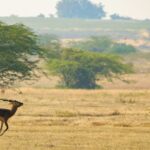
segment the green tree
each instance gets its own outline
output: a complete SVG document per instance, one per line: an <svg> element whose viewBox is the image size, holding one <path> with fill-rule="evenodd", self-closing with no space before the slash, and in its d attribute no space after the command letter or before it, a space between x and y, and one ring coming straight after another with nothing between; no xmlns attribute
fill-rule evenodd
<svg viewBox="0 0 150 150"><path fill-rule="evenodd" d="M135 53L137 51L135 47L134 46L122 43L115 43L112 48L111 51L113 53L122 54L126 54Z"/></svg>
<svg viewBox="0 0 150 150"><path fill-rule="evenodd" d="M60 58L56 59L53 59L49 60L48 65L48 69L49 67L50 71L60 76L62 80L63 85L70 88L89 88L89 89L97 87L96 82L97 79L103 77L110 79L113 77L118 77L118 75L126 73L132 72L132 68L128 65L122 62L122 59L118 56L97 53L95 52L84 51L68 48L70 49L63 49L61 53Z"/></svg>
<svg viewBox="0 0 150 150"><path fill-rule="evenodd" d="M26 79L30 79L33 74L33 70L38 67L37 66L38 58L42 55L42 51L41 50L37 45L36 40L37 42L37 38L36 36L30 29L25 26L21 24L9 25L3 24L5 23L0 23L0 87L8 87L12 85L17 80L21 81Z"/></svg>
<svg viewBox="0 0 150 150"><path fill-rule="evenodd" d="M106 13L105 12L103 9L103 5L101 3L98 5L96 5L92 3L88 0L62 0L58 2L56 7L57 9L57 13L58 17L69 18L74 18L91 19L100 19L105 16Z"/></svg>

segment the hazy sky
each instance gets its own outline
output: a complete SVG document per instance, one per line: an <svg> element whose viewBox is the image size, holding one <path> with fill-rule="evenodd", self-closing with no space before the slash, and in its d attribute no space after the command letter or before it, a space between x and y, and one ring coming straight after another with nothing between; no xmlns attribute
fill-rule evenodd
<svg viewBox="0 0 150 150"><path fill-rule="evenodd" d="M45 14L47 16L50 14L55 12L55 7L56 3L60 0L0 0L0 16L8 16L12 14L18 15L21 16L36 16L41 13ZM90 0L96 2L101 2L105 7L105 11L109 13L107 14L118 13L124 16L129 16L135 18L141 19L150 18L150 0Z"/></svg>

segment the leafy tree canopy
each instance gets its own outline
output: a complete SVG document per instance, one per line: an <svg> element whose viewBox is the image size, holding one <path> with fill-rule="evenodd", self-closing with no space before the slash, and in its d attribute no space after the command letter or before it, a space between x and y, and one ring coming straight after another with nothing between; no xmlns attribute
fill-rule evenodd
<svg viewBox="0 0 150 150"><path fill-rule="evenodd" d="M119 54L126 54L133 53L137 51L135 47L134 46L122 43L117 43L115 44L114 44L111 50L111 52Z"/></svg>
<svg viewBox="0 0 150 150"><path fill-rule="evenodd" d="M77 50L78 49L66 48L68 49L63 49L61 53L59 58L50 59L48 63L48 67L50 71L60 76L62 80L63 85L70 88L95 88L97 87L96 82L97 78L104 77L110 79L113 77L118 77L118 75L131 72L132 68L128 65L124 63L122 59L118 56L111 55L106 54L102 54L94 52Z"/></svg>
<svg viewBox="0 0 150 150"><path fill-rule="evenodd" d="M103 9L103 5L101 3L98 5L92 3L88 0L61 0L61 1L57 3L56 10L57 8L57 13L58 17L67 18L74 18L91 19L100 19L105 16L106 13L105 12Z"/></svg>
<svg viewBox="0 0 150 150"><path fill-rule="evenodd" d="M30 79L33 74L33 68L34 70L37 66L38 57L42 55L42 51L41 50L37 45L36 40L37 42L37 38L36 36L30 29L25 26L21 24L9 25L3 24L5 23L0 23L0 87L8 87L12 85L16 80L21 80Z"/></svg>

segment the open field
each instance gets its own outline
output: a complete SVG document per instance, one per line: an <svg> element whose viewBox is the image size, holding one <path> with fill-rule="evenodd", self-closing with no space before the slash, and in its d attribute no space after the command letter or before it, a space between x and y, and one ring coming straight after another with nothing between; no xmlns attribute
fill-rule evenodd
<svg viewBox="0 0 150 150"><path fill-rule="evenodd" d="M129 83L124 82L120 80L114 79L113 82L111 82L105 79L105 78L98 81L97 84L102 86L105 89L113 90L114 89L127 89L131 90L134 89L138 90L143 89L150 89L150 73L139 73L137 74L124 75L121 77L129 82ZM48 88L52 89L58 87L56 88L61 88L58 86L60 82L60 78L55 76L50 76L49 78L43 77L41 77L36 83L35 81L31 84L29 83L22 83L21 86L28 86L28 84L31 86L29 87L38 88ZM20 84L16 85L19 86L20 86ZM144 68L143 66L142 70Z"/></svg>
<svg viewBox="0 0 150 150"><path fill-rule="evenodd" d="M24 106L18 110L17 114L9 122L10 128L6 134L0 138L0 149L5 150L50 150L97 150L149 150L150 146L150 90L67 90L45 89L21 88L23 94L18 94L14 91L7 90L5 94L0 96L15 99L20 99L24 102ZM0 107L8 107L6 103L0 101Z"/></svg>
<svg viewBox="0 0 150 150"><path fill-rule="evenodd" d="M139 20L118 20L112 21L114 20L92 20L72 19L52 18L29 17L17 17L13 16L11 17L0 17L0 21L7 22L5 23L11 24L18 23L22 23L31 28L37 33L44 34L54 34L60 37L61 38L74 38L72 39L79 38L86 38L90 36L99 36L106 35L115 39L139 39L143 40L144 37L145 39L145 33L147 34L146 38L149 38L149 31L150 21L148 20L141 21Z"/></svg>
<svg viewBox="0 0 150 150"><path fill-rule="evenodd" d="M118 41L134 45L140 49L140 52L129 55L123 56L126 62L134 64L135 73L122 76L130 82L130 84L125 83L115 79L114 82L109 82L104 79L102 79L96 82L105 88L101 90L81 90L55 89L60 81L60 78L55 76L50 76L47 78L43 76L35 83L35 80L21 83L16 83L15 87L21 87L22 95L13 90L8 90L4 93L0 93L0 97L21 100L25 105L19 109L14 117L9 120L10 129L2 136L0 136L0 150L149 150L150 148L150 54L149 50L150 44L150 21L139 21L135 20L127 21L93 20L66 19L46 18L38 18L0 17L0 20L10 24L21 22L30 27L38 34L55 34L59 36L63 42L67 42L71 39L81 40L92 35L96 36L103 35L107 35ZM8 103L0 101L0 108L10 107Z"/></svg>
<svg viewBox="0 0 150 150"><path fill-rule="evenodd" d="M38 28L43 29L43 28L52 29L60 29L64 30L73 29L95 29L103 29L122 30L132 30L149 29L150 20L140 21L141 20L105 20L81 19L75 19L57 18L49 18L31 17L15 17L11 16L13 17L0 17L0 20L5 22L9 24L19 23L21 22L26 25L36 29Z"/></svg>

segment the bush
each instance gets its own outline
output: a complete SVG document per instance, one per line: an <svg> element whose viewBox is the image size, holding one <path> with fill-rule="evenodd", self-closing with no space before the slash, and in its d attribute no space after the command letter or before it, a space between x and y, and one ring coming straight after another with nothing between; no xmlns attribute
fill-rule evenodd
<svg viewBox="0 0 150 150"><path fill-rule="evenodd" d="M117 44L113 45L111 52L121 54L127 54L136 52L136 48L131 45L126 45L128 44L119 43L121 44Z"/></svg>
<svg viewBox="0 0 150 150"><path fill-rule="evenodd" d="M133 53L137 51L135 47L131 45L129 45L122 43L117 43L109 38L110 37L105 36L102 36L98 37L91 37L85 41L76 42L72 43L70 43L70 47L76 48L84 50L92 51L97 52L109 53L122 54L126 54Z"/></svg>

